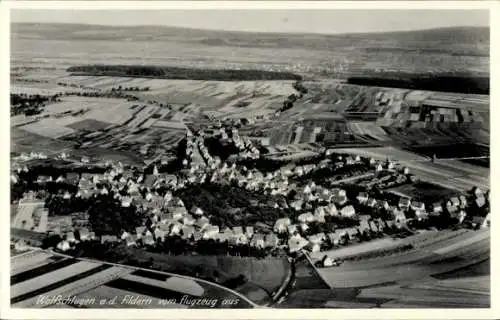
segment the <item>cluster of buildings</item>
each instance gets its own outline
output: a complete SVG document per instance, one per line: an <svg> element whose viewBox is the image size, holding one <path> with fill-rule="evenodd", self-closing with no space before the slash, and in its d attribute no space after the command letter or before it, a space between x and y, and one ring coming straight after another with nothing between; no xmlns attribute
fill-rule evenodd
<svg viewBox="0 0 500 320"><path fill-rule="evenodd" d="M187 241L212 240L226 242L234 245L243 244L258 248L287 248L290 253L305 249L314 252L321 251L325 244L341 245L346 237L353 238L366 231L381 231L386 227L404 227L407 221L414 218L411 212L420 220L434 214L440 214L444 209L451 214L455 214L461 223L466 217L465 208L474 204L479 208L485 206L488 195L476 188L472 196L453 197L444 203L427 204L402 197L396 205L389 205L387 200L371 198L366 192L360 192L355 199L348 199L346 191L340 188L328 188L309 181L298 183L300 177L319 169L331 166L340 167L364 163L374 172L388 171L404 176L409 174L408 168L397 168L391 161L381 162L359 157L339 156L335 159L326 159L315 164L297 165L286 165L272 172L265 173L221 161L219 157L211 155L205 145L203 133L196 135L188 130L185 157L182 161L184 169L177 175L160 174L155 166L152 174L147 175L139 174L121 163L106 162L107 170L101 174L84 173L76 177L69 175L57 178L55 182L71 181L79 186L76 194L66 192L61 196L67 200L73 197L89 198L97 194L108 194L112 191L122 207L130 207L133 203L144 215L144 225L117 235L101 235L101 243L123 241L127 246L154 245L168 236L179 236ZM212 224L202 208L196 207L187 208L181 199L173 196L172 192L188 185L207 183L230 184L263 194L284 196L269 205L278 210L291 209L297 213L292 218L281 218L276 220L271 230L264 232L254 230L254 226L237 226L222 229ZM57 246L61 250L68 250L74 242L96 239L96 235L83 223L76 224L71 218L65 222L68 228L55 228L65 239ZM357 227L333 229L325 233L310 234L308 230L312 223L325 223L327 216L356 219L360 222ZM220 138L231 142L248 157L260 157L258 150L248 141L241 139L236 128L230 138L225 131L219 131ZM358 205L389 212L392 220L372 219L370 215L356 212ZM41 156L33 153L29 155L21 155L23 161ZM158 191L161 187L170 190L161 195ZM29 170L20 166L17 170ZM480 225L486 225L486 217ZM289 198L291 191L295 196ZM82 158L83 163L89 161Z"/></svg>

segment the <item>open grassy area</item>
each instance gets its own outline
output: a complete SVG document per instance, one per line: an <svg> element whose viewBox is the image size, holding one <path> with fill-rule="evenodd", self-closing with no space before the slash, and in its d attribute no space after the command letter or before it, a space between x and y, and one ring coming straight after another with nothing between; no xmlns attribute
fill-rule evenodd
<svg viewBox="0 0 500 320"><path fill-rule="evenodd" d="M250 257L218 256L190 255L169 255L150 252L139 249L129 249L129 253L136 259L153 259L153 269L207 279L211 281L215 281L223 285L229 280L244 275L248 281L242 285L239 285L233 289L243 294L258 303L265 303L270 298L269 294L280 287L286 276L289 266L287 261L283 258L274 258L258 259Z"/></svg>

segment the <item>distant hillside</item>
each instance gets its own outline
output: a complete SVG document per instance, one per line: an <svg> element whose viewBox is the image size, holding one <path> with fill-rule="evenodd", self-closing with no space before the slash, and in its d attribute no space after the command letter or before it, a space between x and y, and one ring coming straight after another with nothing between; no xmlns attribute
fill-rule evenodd
<svg viewBox="0 0 500 320"><path fill-rule="evenodd" d="M212 46L227 46L261 48L305 48L317 50L334 50L340 47L357 47L361 50L398 51L417 50L441 53L480 56L489 56L489 28L483 27L460 27L431 29L427 30L374 33L328 35L322 34L300 34L260 33L204 30L162 26L134 26L128 27L69 24L11 24L12 39L78 40L116 40L139 41L170 41L202 44Z"/></svg>
<svg viewBox="0 0 500 320"><path fill-rule="evenodd" d="M11 62L15 65L43 67L66 67L78 65L150 65L204 69L261 70L273 72L286 72L300 75L305 78L326 78L345 79L349 77L379 76L383 73L392 72L408 74L435 74L457 73L479 77L489 77L489 28L463 27L401 32L329 35L321 34L298 34L258 33L204 30L159 26L141 26L125 27L67 24L13 24L11 28ZM57 57L40 62L40 57Z"/></svg>

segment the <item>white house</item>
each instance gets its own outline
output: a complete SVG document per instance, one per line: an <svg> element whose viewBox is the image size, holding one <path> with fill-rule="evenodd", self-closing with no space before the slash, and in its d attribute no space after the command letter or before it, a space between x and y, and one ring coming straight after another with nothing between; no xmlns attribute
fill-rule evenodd
<svg viewBox="0 0 500 320"><path fill-rule="evenodd" d="M314 221L314 217L312 213L310 212L305 212L307 213L300 214L297 219L298 219L299 222L304 223L308 223Z"/></svg>
<svg viewBox="0 0 500 320"><path fill-rule="evenodd" d="M329 203L326 208L326 212L331 216L335 216L338 215L338 211L336 205L332 203Z"/></svg>
<svg viewBox="0 0 500 320"><path fill-rule="evenodd" d="M70 243L66 240L64 240L60 242L57 245L57 249L58 249L62 251L66 251L70 249Z"/></svg>
<svg viewBox="0 0 500 320"><path fill-rule="evenodd" d="M296 252L301 250L306 246L307 246L309 242L305 239L299 236L293 236L295 237L291 237L288 241L288 246L289 250L291 253Z"/></svg>
<svg viewBox="0 0 500 320"><path fill-rule="evenodd" d="M219 228L218 226L208 225L203 231L203 239L215 239L215 238L219 232Z"/></svg>
<svg viewBox="0 0 500 320"><path fill-rule="evenodd" d="M354 207L350 205L348 205L341 209L341 216L347 217L351 217L355 215L356 213Z"/></svg>
<svg viewBox="0 0 500 320"><path fill-rule="evenodd" d="M184 225L186 225L191 226L195 224L196 220L190 215L187 215L182 218L182 220Z"/></svg>
<svg viewBox="0 0 500 320"><path fill-rule="evenodd" d="M406 209L410 207L411 202L409 198L401 197L398 203L398 207L401 209Z"/></svg>
<svg viewBox="0 0 500 320"><path fill-rule="evenodd" d="M142 237L142 243L144 243L146 245L151 245L155 244L155 240L152 235L147 235L146 237L145 235L143 239Z"/></svg>
<svg viewBox="0 0 500 320"><path fill-rule="evenodd" d="M481 228L485 228L490 227L491 223L491 220L490 213L488 213L484 220L482 226L481 224Z"/></svg>
<svg viewBox="0 0 500 320"><path fill-rule="evenodd" d="M136 246L137 244L137 236L135 235L129 235L129 237L125 238L126 246Z"/></svg>
<svg viewBox="0 0 500 320"><path fill-rule="evenodd" d="M254 233L254 229L253 226L247 226L245 229L245 233L248 238L251 238L252 237Z"/></svg>
<svg viewBox="0 0 500 320"><path fill-rule="evenodd" d="M288 227L291 223L291 220L288 218L283 218L276 220L276 221L273 229L275 232L282 233L286 232Z"/></svg>
<svg viewBox="0 0 500 320"><path fill-rule="evenodd" d="M298 232L297 224L291 224L293 225L289 225L288 228L288 232L289 234L293 234L297 232Z"/></svg>
<svg viewBox="0 0 500 320"><path fill-rule="evenodd" d="M161 228L156 228L154 231L154 235L155 239L163 239L165 237L166 233L166 231Z"/></svg>
<svg viewBox="0 0 500 320"><path fill-rule="evenodd" d="M83 241L90 240L90 234L88 229L86 228L81 228L80 230L79 228L79 232L80 240Z"/></svg>
<svg viewBox="0 0 500 320"><path fill-rule="evenodd" d="M357 199L359 203L364 203L368 201L368 194L365 192L360 192L356 198Z"/></svg>
<svg viewBox="0 0 500 320"><path fill-rule="evenodd" d="M278 246L279 240L277 236L273 233L271 233L265 235L265 246L267 247L271 247L273 248Z"/></svg>
<svg viewBox="0 0 500 320"><path fill-rule="evenodd" d="M194 234L195 230L192 226L183 226L182 229L182 238L184 239L188 239Z"/></svg>
<svg viewBox="0 0 500 320"><path fill-rule="evenodd" d="M417 212L421 211L425 211L425 204L422 202L412 201L411 204L411 208L415 211Z"/></svg>
<svg viewBox="0 0 500 320"><path fill-rule="evenodd" d="M194 206L193 206L190 211L191 213L192 214L196 216L202 216L204 213L202 209L198 207Z"/></svg>
<svg viewBox="0 0 500 320"><path fill-rule="evenodd" d="M130 236L130 234L126 231L124 231L121 236L120 238L123 240Z"/></svg>
<svg viewBox="0 0 500 320"><path fill-rule="evenodd" d="M326 239L326 235L323 233L317 233L319 234L315 234L308 237L308 241L313 244L316 244L321 245Z"/></svg>
<svg viewBox="0 0 500 320"><path fill-rule="evenodd" d="M181 230L183 225L177 221L173 223L170 228L170 235L176 235L180 234Z"/></svg>
<svg viewBox="0 0 500 320"><path fill-rule="evenodd" d="M437 202L433 204L433 212L437 214L442 213L440 212L444 212L443 211L442 205L438 202Z"/></svg>
<svg viewBox="0 0 500 320"><path fill-rule="evenodd" d="M250 245L254 247L263 248L265 247L265 240L263 235L261 234L254 234L250 242Z"/></svg>
<svg viewBox="0 0 500 320"><path fill-rule="evenodd" d="M209 225L209 223L210 223L208 218L204 216L203 216L199 218L198 219L195 224L198 228L203 229Z"/></svg>
<svg viewBox="0 0 500 320"><path fill-rule="evenodd" d="M303 206L303 201L301 200L298 200L294 201L290 203L290 207L296 210L297 211L301 210Z"/></svg>

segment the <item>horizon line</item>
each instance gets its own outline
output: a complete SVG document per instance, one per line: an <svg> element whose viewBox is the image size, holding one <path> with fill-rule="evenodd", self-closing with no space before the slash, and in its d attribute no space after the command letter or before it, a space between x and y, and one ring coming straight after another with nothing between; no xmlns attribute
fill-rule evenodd
<svg viewBox="0 0 500 320"><path fill-rule="evenodd" d="M10 21L10 24L25 25L35 24L40 25L62 25L85 26L117 28L135 28L148 27L165 28L178 29L202 31L208 31L232 33L266 34L271 34L280 35L284 34L291 35L317 35L330 36L353 35L376 34L404 33L407 32L430 31L435 30L458 29L486 29L490 30L491 26L460 25L414 29L405 29L381 31L351 32L329 33L322 32L288 31L279 32L273 31L269 31L235 30L208 28L200 28L170 25L152 24L141 24L119 25L91 23L51 22L38 22L34 21L30 22L16 22Z"/></svg>

